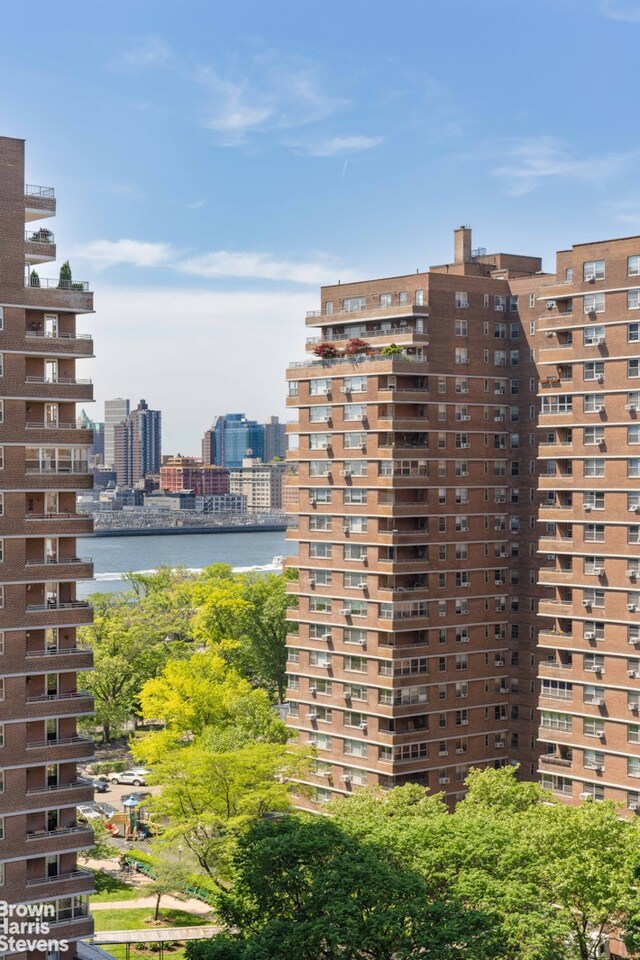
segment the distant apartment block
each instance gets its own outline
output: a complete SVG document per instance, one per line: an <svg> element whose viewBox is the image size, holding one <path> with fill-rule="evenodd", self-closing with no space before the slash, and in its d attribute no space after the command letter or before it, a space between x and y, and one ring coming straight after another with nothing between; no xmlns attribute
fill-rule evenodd
<svg viewBox="0 0 640 960"><path fill-rule="evenodd" d="M167 459L160 469L160 486L162 490L171 492L190 491L197 496L209 496L229 493L229 470L222 467L206 464L192 457L175 456Z"/></svg>
<svg viewBox="0 0 640 960"><path fill-rule="evenodd" d="M205 432L202 444L202 458L204 464L213 464L230 469L239 469L242 465L242 460L248 456L255 456L264 459L266 429L264 424L247 419L243 413L231 413L216 417L210 429Z"/></svg>
<svg viewBox="0 0 640 960"><path fill-rule="evenodd" d="M115 430L116 426L124 423L130 412L130 400L121 398L114 399L105 401L104 408L104 466L108 469L114 469L116 460L115 445Z"/></svg>
<svg viewBox="0 0 640 960"><path fill-rule="evenodd" d="M271 416L268 422L264 424L265 429L264 452L263 458L265 462L270 462L275 458L284 459L286 452L286 425L280 422L278 416Z"/></svg>
<svg viewBox="0 0 640 960"><path fill-rule="evenodd" d="M283 499L283 485L286 472L292 469L284 462L263 463L259 458L245 456L239 469L230 469L230 492L245 495L248 510L258 512L268 512L282 509Z"/></svg>
<svg viewBox="0 0 640 960"><path fill-rule="evenodd" d="M141 400L135 410L131 411L123 422L115 425L115 466L118 486L127 488L132 487L147 476L159 474L161 459L161 411L150 410L145 400Z"/></svg>

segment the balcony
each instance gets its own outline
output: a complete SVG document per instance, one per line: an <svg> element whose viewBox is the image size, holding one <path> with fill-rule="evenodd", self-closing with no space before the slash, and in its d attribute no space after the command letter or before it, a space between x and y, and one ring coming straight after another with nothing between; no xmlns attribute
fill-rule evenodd
<svg viewBox="0 0 640 960"><path fill-rule="evenodd" d="M332 314L323 314L320 310L306 311L306 325L316 327L323 325L333 327L336 323L336 315L341 318L340 324L345 323L347 317L355 323L362 320L379 317L383 319L395 316L404 317L424 317L429 315L428 305L424 304L419 304L409 300L401 302L396 297L391 304L382 305L378 302L374 303L372 298L365 298L365 302L361 309L346 309L336 306Z"/></svg>
<svg viewBox="0 0 640 960"><path fill-rule="evenodd" d="M90 335L59 332L53 334L40 330L25 330L25 336L28 342L27 349L42 351L44 348L50 355L66 355L88 357L93 357L93 341Z"/></svg>
<svg viewBox="0 0 640 960"><path fill-rule="evenodd" d="M80 778L66 783L52 784L44 784L40 786L26 788L26 795L29 796L38 794L57 793L74 790L90 791L93 796L93 787L90 781ZM83 803L84 797L78 801Z"/></svg>
<svg viewBox="0 0 640 960"><path fill-rule="evenodd" d="M29 222L54 216L56 212L56 204L54 188L47 187L36 185L26 184L24 192L25 221Z"/></svg>
<svg viewBox="0 0 640 960"><path fill-rule="evenodd" d="M84 881L83 886L76 892L84 892L84 885L89 884L93 889L93 872L90 870L78 869L64 873L61 873L54 876L49 876L32 878L28 878L26 884L29 887L73 881Z"/></svg>
<svg viewBox="0 0 640 960"><path fill-rule="evenodd" d="M47 575L46 571L51 570L51 576L57 579L64 579L68 577L74 579L93 579L93 564L90 558L72 557L57 557L53 558L29 559L25 561L25 568L40 568L33 571L38 575Z"/></svg>
<svg viewBox="0 0 640 960"><path fill-rule="evenodd" d="M54 380L44 376L26 375L24 387L20 384L14 392L14 396L23 396L33 399L34 395L38 400L45 400L60 401L67 400L76 402L89 401L93 400L93 386L91 380L68 377L60 377Z"/></svg>
<svg viewBox="0 0 640 960"><path fill-rule="evenodd" d="M84 475L89 473L88 461L78 461L74 463L65 461L50 465L44 464L38 461L30 460L25 461L26 474L31 475L62 475L62 476L74 474Z"/></svg>
<svg viewBox="0 0 640 960"><path fill-rule="evenodd" d="M26 231L24 248L25 262L30 265L42 263L56 260L56 247L53 233L45 228L39 228L38 230L32 231Z"/></svg>
<svg viewBox="0 0 640 960"><path fill-rule="evenodd" d="M93 293L89 291L89 285L87 281L66 280L57 278L42 278L30 275L25 281L24 302L29 307L33 307L77 313L92 312L93 308Z"/></svg>
<svg viewBox="0 0 640 960"><path fill-rule="evenodd" d="M25 518L30 528L28 532L37 534L42 523L48 535L52 532L51 523L55 523L55 534L76 534L91 533L93 529L93 519L89 514L68 512L58 512L54 513L27 513ZM35 525L32 531L30 525Z"/></svg>
<svg viewBox="0 0 640 960"><path fill-rule="evenodd" d="M377 373L414 372L417 365L424 366L428 363L428 358L421 353L411 354L404 352L400 354L384 355L380 353L369 355L359 355L355 357L339 357L331 359L309 359L288 364L288 370L297 371L303 368L325 368L329 371L344 365L348 367L347 375L362 373L373 374ZM335 369L336 374L344 375L345 371Z"/></svg>
<svg viewBox="0 0 640 960"><path fill-rule="evenodd" d="M58 610L79 609L91 609L90 604L86 601L75 600L66 602L56 600L52 600L42 604L28 604L26 608L28 612L32 613L43 612L49 612Z"/></svg>

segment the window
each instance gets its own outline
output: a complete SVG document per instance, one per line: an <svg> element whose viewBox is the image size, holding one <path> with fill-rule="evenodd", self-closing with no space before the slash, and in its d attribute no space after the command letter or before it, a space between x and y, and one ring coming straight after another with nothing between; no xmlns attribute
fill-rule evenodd
<svg viewBox="0 0 640 960"><path fill-rule="evenodd" d="M329 544L318 542L312 542L309 546L309 554L312 559L331 559L331 544Z"/></svg>
<svg viewBox="0 0 640 960"><path fill-rule="evenodd" d="M530 293L529 296L529 307L530 309L535 308L536 304L536 297L535 293Z"/></svg>
<svg viewBox="0 0 640 960"><path fill-rule="evenodd" d="M605 475L605 460L601 459L586 459L584 462L584 476L592 478L603 478Z"/></svg>
<svg viewBox="0 0 640 960"><path fill-rule="evenodd" d="M468 298L468 294L465 292L455 292L455 304L456 308L463 309L468 308L469 304Z"/></svg>
<svg viewBox="0 0 640 960"><path fill-rule="evenodd" d="M330 417L330 409L328 406L320 405L310 407L309 414L309 419L311 423L315 423L328 422Z"/></svg>
<svg viewBox="0 0 640 960"><path fill-rule="evenodd" d="M366 297L353 297L351 298L345 298L342 303L343 310L346 312L357 312L366 309Z"/></svg>
<svg viewBox="0 0 640 960"><path fill-rule="evenodd" d="M366 392L367 388L367 376L352 376L344 378L344 391L349 393Z"/></svg>
<svg viewBox="0 0 640 960"><path fill-rule="evenodd" d="M309 392L311 396L317 396L330 394L331 390L331 379L319 379L310 379L309 386Z"/></svg>
<svg viewBox="0 0 640 960"><path fill-rule="evenodd" d="M468 336L468 323L466 318L458 318L455 322L455 336Z"/></svg>
<svg viewBox="0 0 640 960"><path fill-rule="evenodd" d="M366 504L368 490L361 488L349 487L344 490L344 504L354 504L361 505Z"/></svg>
<svg viewBox="0 0 640 960"><path fill-rule="evenodd" d="M506 323L500 323L494 323L494 337L500 339L506 339L507 327Z"/></svg>
<svg viewBox="0 0 640 960"><path fill-rule="evenodd" d="M630 323L627 328L627 340L634 343L640 341L640 323Z"/></svg>
<svg viewBox="0 0 640 960"><path fill-rule="evenodd" d="M366 445L367 435L365 432L348 432L344 434L344 445L345 449L361 449Z"/></svg>
<svg viewBox="0 0 640 960"><path fill-rule="evenodd" d="M506 308L506 296L494 296L494 310L500 312L505 312Z"/></svg>
<svg viewBox="0 0 640 960"><path fill-rule="evenodd" d="M627 442L630 444L636 444L640 443L640 424L634 424L629 426L627 432Z"/></svg>
<svg viewBox="0 0 640 960"><path fill-rule="evenodd" d="M319 488L309 488L309 499L310 505L321 504L330 504L332 499L332 490L327 487L323 487Z"/></svg>
<svg viewBox="0 0 640 960"><path fill-rule="evenodd" d="M344 544L344 558L347 560L352 560L361 561L367 557L367 550L365 546L358 544Z"/></svg>
<svg viewBox="0 0 640 960"><path fill-rule="evenodd" d="M583 265L583 274L584 280L600 280L605 278L605 260L595 260L593 261L586 261Z"/></svg>
<svg viewBox="0 0 640 960"><path fill-rule="evenodd" d="M415 305L421 306L424 305L424 290L415 290Z"/></svg>
<svg viewBox="0 0 640 960"><path fill-rule="evenodd" d="M636 255L627 257L628 276L640 276L640 256Z"/></svg>
<svg viewBox="0 0 640 960"><path fill-rule="evenodd" d="M469 364L469 352L468 348L464 347L455 347L455 364Z"/></svg>
<svg viewBox="0 0 640 960"><path fill-rule="evenodd" d="M589 426L584 428L584 444L586 445L603 444L605 439L604 427L594 426Z"/></svg>
<svg viewBox="0 0 640 960"><path fill-rule="evenodd" d="M605 524L597 524L589 523L584 526L584 538L585 542L605 542Z"/></svg>
<svg viewBox="0 0 640 960"><path fill-rule="evenodd" d="M593 325L595 326L585 328L584 333L584 346L602 345L605 341L605 328L601 325Z"/></svg>
<svg viewBox="0 0 640 960"><path fill-rule="evenodd" d="M572 730L572 719L571 715L542 710L541 715L541 726L545 728L569 732Z"/></svg>
<svg viewBox="0 0 640 960"><path fill-rule="evenodd" d="M584 362L584 381L594 381L602 382L604 379L604 362L600 361Z"/></svg>
<svg viewBox="0 0 640 960"><path fill-rule="evenodd" d="M360 421L366 418L367 414L367 406L364 404L346 404L344 407L343 416L345 421L347 422L359 420Z"/></svg>
<svg viewBox="0 0 640 960"><path fill-rule="evenodd" d="M392 305L392 293L384 293L380 294L379 301L381 307L388 307Z"/></svg>
<svg viewBox="0 0 640 960"><path fill-rule="evenodd" d="M331 599L325 597L313 596L309 598L309 608L311 612L327 613L331 613L332 607Z"/></svg>
<svg viewBox="0 0 640 960"><path fill-rule="evenodd" d="M627 309L640 309L640 288L636 288L627 292Z"/></svg>
<svg viewBox="0 0 640 960"><path fill-rule="evenodd" d="M324 433L318 433L309 435L309 449L314 451L321 450L326 450L331 444L331 435Z"/></svg>
<svg viewBox="0 0 640 960"><path fill-rule="evenodd" d="M583 309L585 314L600 313L605 311L605 297L604 293L597 293L595 294L586 294L584 297L584 307Z"/></svg>
<svg viewBox="0 0 640 960"><path fill-rule="evenodd" d="M510 312L517 312L518 308L518 296L513 295L509 297L509 308ZM515 336L519 335L519 330L517 335Z"/></svg>
<svg viewBox="0 0 640 960"><path fill-rule="evenodd" d="M627 374L629 378L638 378L640 375L640 362L638 358L632 358L627 361L628 367Z"/></svg>

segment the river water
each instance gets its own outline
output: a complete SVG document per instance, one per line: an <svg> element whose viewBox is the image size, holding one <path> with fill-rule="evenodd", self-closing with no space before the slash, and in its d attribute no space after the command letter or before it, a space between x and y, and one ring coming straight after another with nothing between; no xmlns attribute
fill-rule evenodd
<svg viewBox="0 0 640 960"><path fill-rule="evenodd" d="M83 599L91 592L116 592L124 588L123 573L130 571L153 571L159 566L184 567L197 571L215 562L227 563L238 569L260 566L271 566L273 558L293 553L294 545L285 541L285 531L268 532L201 534L189 534L130 537L89 537L78 541L79 553L94 560L95 580L78 583L78 598Z"/></svg>

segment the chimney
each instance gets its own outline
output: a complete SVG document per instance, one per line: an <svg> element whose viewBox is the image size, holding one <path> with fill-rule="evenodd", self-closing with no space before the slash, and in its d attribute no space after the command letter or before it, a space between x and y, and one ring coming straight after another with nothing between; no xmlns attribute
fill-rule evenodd
<svg viewBox="0 0 640 960"><path fill-rule="evenodd" d="M467 262L471 259L472 241L472 234L471 227L467 226L462 226L454 231L454 263L461 263Z"/></svg>

